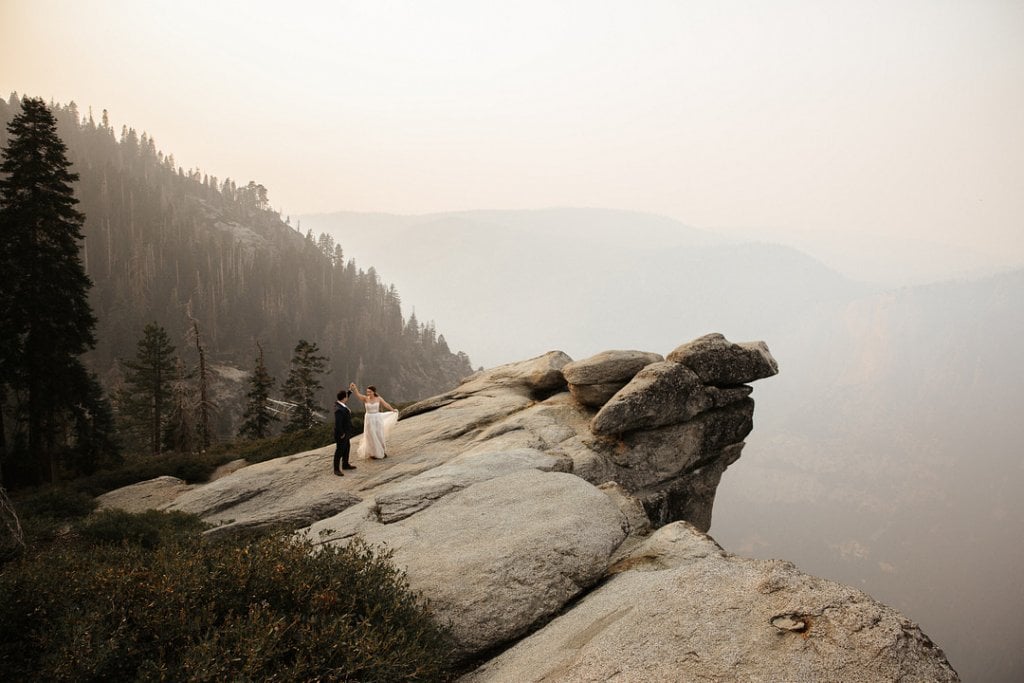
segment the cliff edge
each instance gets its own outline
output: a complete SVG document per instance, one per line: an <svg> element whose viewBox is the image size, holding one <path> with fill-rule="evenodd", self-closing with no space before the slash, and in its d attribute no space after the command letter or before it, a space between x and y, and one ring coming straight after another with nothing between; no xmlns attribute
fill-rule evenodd
<svg viewBox="0 0 1024 683"><path fill-rule="evenodd" d="M479 666L463 678L468 681L715 680L959 680L943 654L911 621L859 591L801 573L789 562L748 560L726 553L707 534L715 492L723 471L739 458L754 415L750 382L777 374L778 367L764 342L735 344L713 333L682 345L665 356L642 351L609 351L576 362L560 351L474 374L453 390L406 408L392 434L386 460L362 461L342 479L331 475L332 446L238 469L208 484L190 487L168 477L106 494L102 503L125 508L154 507L192 512L217 525L210 535L238 533L284 524L322 544L344 544L357 536L392 549L393 558L455 636L457 658Z"/></svg>

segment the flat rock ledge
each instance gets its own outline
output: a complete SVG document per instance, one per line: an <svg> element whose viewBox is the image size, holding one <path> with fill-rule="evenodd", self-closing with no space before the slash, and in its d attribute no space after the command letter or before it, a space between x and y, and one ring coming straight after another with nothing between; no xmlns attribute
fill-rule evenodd
<svg viewBox="0 0 1024 683"><path fill-rule="evenodd" d="M959 681L944 655L912 622L858 590L801 573L790 562L743 559L723 551L711 538L682 521L663 527L609 570L610 578L564 613L494 659L461 678L459 683L635 681L834 681L874 683L878 681Z"/></svg>
<svg viewBox="0 0 1024 683"><path fill-rule="evenodd" d="M117 489L103 494L97 497L98 509L118 509L134 513L142 512L152 509L160 509L170 504L180 496L196 487L179 478L171 476L162 476L153 479Z"/></svg>
<svg viewBox="0 0 1024 683"><path fill-rule="evenodd" d="M382 522L379 506L365 503L310 527L307 534L326 543L343 542L357 534L368 542L391 548L394 561L405 569L411 588L429 597L432 607L453 631L457 657L468 657L521 635L537 623L545 621L603 576L612 555L629 533L629 521L610 496L571 474L541 471L528 467L511 473L459 487L418 512L387 524Z"/></svg>
<svg viewBox="0 0 1024 683"><path fill-rule="evenodd" d="M940 652L908 621L859 592L801 574L788 563L765 563L731 557L706 536L717 486L724 470L740 458L755 410L749 383L779 371L763 342L736 344L710 334L663 355L639 351L610 351L576 362L560 350L473 374L452 390L408 407L391 433L387 460L353 462L359 468L337 478L331 473L333 445L227 472L220 479L194 487L179 481L156 481L106 494L104 504L189 511L216 525L208 534L237 534L284 526L320 545L347 544L357 537L385 547L454 637L453 655L466 666L504 647L508 651L466 675L470 681L719 680L957 680Z"/></svg>

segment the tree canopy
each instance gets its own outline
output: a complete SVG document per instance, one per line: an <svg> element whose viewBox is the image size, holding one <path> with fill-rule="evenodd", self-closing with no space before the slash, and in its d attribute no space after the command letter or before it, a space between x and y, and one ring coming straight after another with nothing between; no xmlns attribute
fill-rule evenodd
<svg viewBox="0 0 1024 683"><path fill-rule="evenodd" d="M165 329L154 321L146 325L138 342L134 359L121 360L126 372L124 386L118 393L117 401L121 411L123 426L127 432L137 434L139 439L146 443L150 451L155 454L162 452L168 436L167 432L169 411L172 407L173 384L182 374L174 355L175 349Z"/></svg>
<svg viewBox="0 0 1024 683"><path fill-rule="evenodd" d="M153 321L164 328L190 368L200 364L187 335L194 319L200 323L206 368L251 368L253 343L263 345L265 369L270 377L284 378L297 339L313 341L331 360L317 401L330 406L337 388L353 381L380 385L395 401L409 401L439 393L473 371L466 354L452 352L432 325L403 317L400 297L395 288L381 281L374 268L362 269L331 236L306 236L286 223L270 204L271 193L257 181L240 182L177 166L173 156L158 150L153 136L125 125L116 133L106 112L98 123L91 115L83 119L73 102L67 106L16 97L0 102L0 125L15 119L27 101L35 112L48 111L67 146L67 163L59 168L67 185L71 164L80 177L75 187L84 219L69 205L57 205L69 231L57 251L80 260L80 269L62 271L61 280L49 280L49 292L82 291L91 277L97 285L85 294L59 302L73 314L60 319L74 334L52 335L71 351L96 347L84 357L107 387L117 387L121 380L119 359L132 357L139 330ZM232 435L241 424L244 400L223 406L210 429ZM12 316L26 318L18 307L0 306ZM0 130L0 145L20 136ZM11 291L2 291L0 304L14 302ZM23 337L4 336L3 344L19 344ZM18 268L30 268L31 261L20 261ZM9 360L12 352L0 351Z"/></svg>
<svg viewBox="0 0 1024 683"><path fill-rule="evenodd" d="M8 423L15 426L15 436L27 442L15 467L36 471L34 477L52 481L57 460L93 431L90 414L100 415L105 408L89 401L103 401L95 386L96 380L86 369L80 356L95 345L94 328L97 322L88 298L91 285L80 256L85 216L78 210L73 185L78 179L67 156L67 147L58 135L56 118L43 100L26 98L7 125L0 169L0 271L0 289L0 408L10 407L11 420L3 420L0 442L4 449L3 459L9 461L6 436Z"/></svg>

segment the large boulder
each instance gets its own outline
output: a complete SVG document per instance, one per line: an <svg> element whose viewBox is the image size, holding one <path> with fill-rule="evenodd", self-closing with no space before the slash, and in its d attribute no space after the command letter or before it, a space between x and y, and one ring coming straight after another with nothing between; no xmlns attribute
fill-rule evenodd
<svg viewBox="0 0 1024 683"><path fill-rule="evenodd" d="M553 351L531 359L507 364L475 373L464 379L459 386L452 390L416 403L402 410L401 415L402 419L441 408L477 394L502 393L512 392L527 398L544 397L552 393L566 388L566 380L562 373L562 368L573 361L568 355L560 351Z"/></svg>
<svg viewBox="0 0 1024 683"><path fill-rule="evenodd" d="M619 560L611 570L612 576L559 617L459 681L463 683L623 681L839 681L852 682L901 681L959 681L942 652L912 622L858 590L805 574L788 562L744 559L726 553L710 538L681 521L659 529L647 541Z"/></svg>
<svg viewBox="0 0 1024 683"><path fill-rule="evenodd" d="M647 365L664 360L660 354L633 350L614 350L603 352L582 360L569 363L562 368L562 373L568 383L569 389L574 398L583 405L594 407L600 407Z"/></svg>
<svg viewBox="0 0 1024 683"><path fill-rule="evenodd" d="M598 434L617 434L640 429L651 429L667 425L683 423L706 411L741 401L751 394L752 389L748 385L723 388L705 385L694 371L683 365L668 360L647 365L624 387L615 394L596 414L591 424L592 430Z"/></svg>
<svg viewBox="0 0 1024 683"><path fill-rule="evenodd" d="M681 364L691 369L703 383L718 386L731 386L743 384L778 374L778 365L763 341L739 343L731 343L720 333L713 333L701 337L678 347L668 354L667 360Z"/></svg>

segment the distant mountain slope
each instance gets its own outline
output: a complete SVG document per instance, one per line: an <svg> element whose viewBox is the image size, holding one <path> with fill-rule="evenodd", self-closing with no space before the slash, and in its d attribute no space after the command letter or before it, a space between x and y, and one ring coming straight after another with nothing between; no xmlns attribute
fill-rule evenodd
<svg viewBox="0 0 1024 683"><path fill-rule="evenodd" d="M1024 422L1017 414L1024 403L1024 367L1017 350L1024 335L1024 272L887 290L852 281L798 251L783 246L722 240L668 220L630 212L564 209L538 212L497 211L405 216L338 214L301 218L303 222L347 242L349 255L372 262L431 310L452 338L488 365L560 348L576 359L614 347L668 351L682 339L718 330L734 340L767 339L781 373L758 386L756 422L742 460L727 471L717 495L711 532L729 550L769 558L782 556L818 574L851 583L900 608L939 640L966 680L1018 680L1024 669L1016 626L1024 606L1016 575L1023 561Z"/></svg>
<svg viewBox="0 0 1024 683"><path fill-rule="evenodd" d="M126 127L118 138L105 120L83 119L75 106L53 106L75 172L81 174L75 190L86 218L83 262L95 285L90 299L98 320L98 345L88 360L109 383L117 380L117 358L132 358L144 325L154 320L164 326L184 359L191 364L195 350L186 333L194 317L211 362L251 370L258 341L264 348L269 371L283 382L294 347L301 338L316 343L329 362L322 402L329 406L338 387L353 381L377 384L390 401L413 400L453 385L472 370L467 355L452 352L433 324L403 317L398 290L382 282L373 268L359 269L331 239L299 234L270 209L265 188L252 182L240 187L228 178L221 182L195 170L185 171L157 150L153 139ZM6 141L6 124L21 105L14 99L0 103L0 144ZM241 410L241 405L224 405L225 415Z"/></svg>
<svg viewBox="0 0 1024 683"><path fill-rule="evenodd" d="M1017 574L1024 561L1024 498L1024 423L1019 414L1024 401L1024 366L1018 349L1024 334L1024 269L973 281L955 281L880 293L851 300L776 338L770 345L780 364L781 374L759 389L758 424L748 440L747 460L726 473L719 491L712 534L729 549L764 557L789 557L807 569L857 585L905 611L941 643L965 680L991 681L1018 680L1024 669L1017 630L1024 605Z"/></svg>
<svg viewBox="0 0 1024 683"><path fill-rule="evenodd" d="M413 292L458 344L487 366L558 348L577 358L610 348L657 348L677 344L679 339L717 329L733 338L763 338L765 326L797 300L803 307L868 290L786 247L731 242L663 217L636 212L593 209L550 209L533 211L476 211L414 216L344 213L301 217L302 226L329 233L347 245L347 255L371 262L405 292Z"/></svg>

